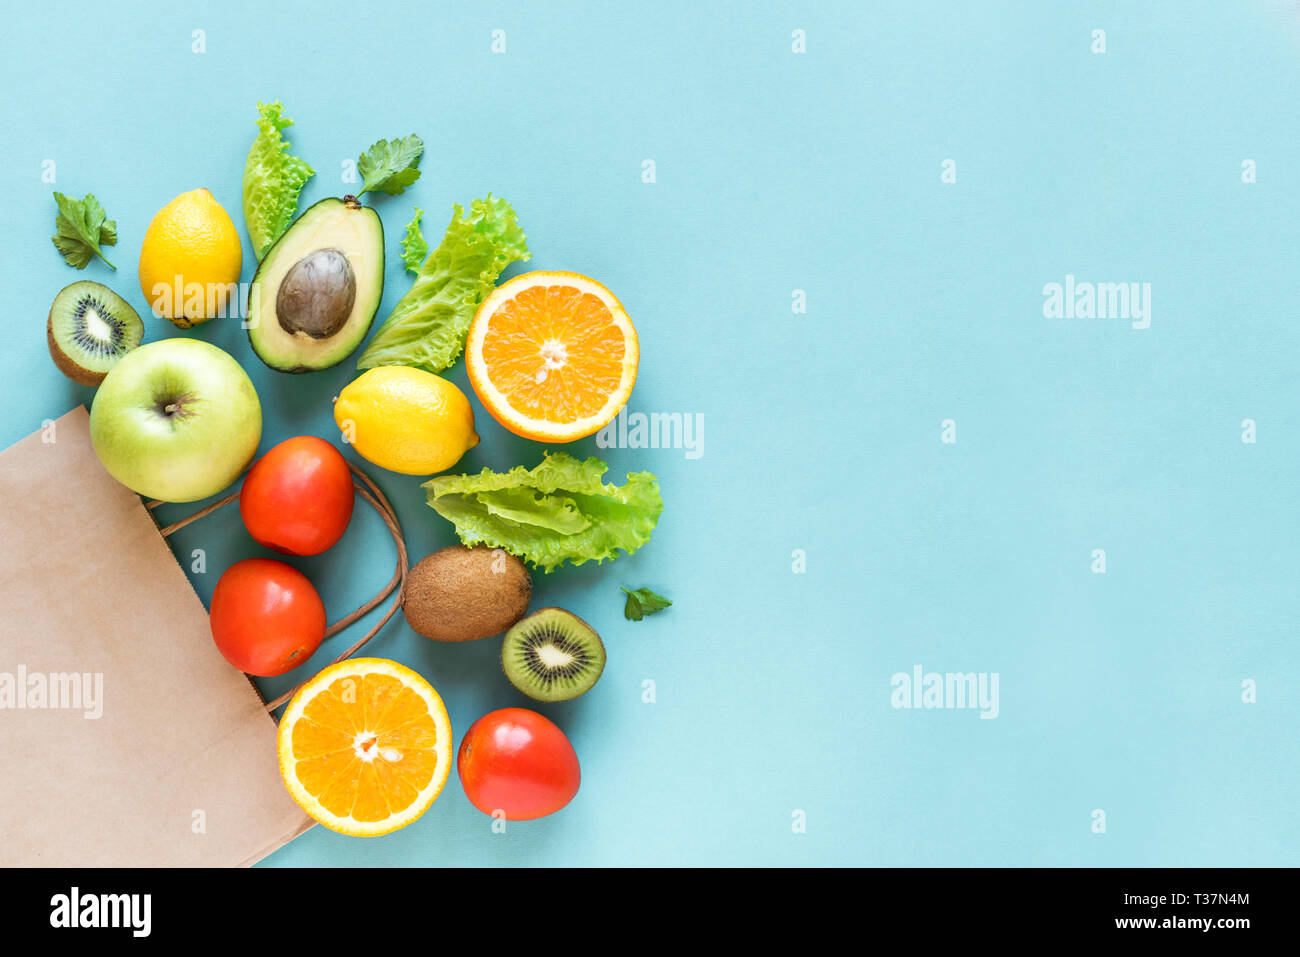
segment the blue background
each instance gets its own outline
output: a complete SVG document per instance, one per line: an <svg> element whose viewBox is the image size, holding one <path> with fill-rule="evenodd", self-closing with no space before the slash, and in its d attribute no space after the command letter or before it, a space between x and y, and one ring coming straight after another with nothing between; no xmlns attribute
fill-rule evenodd
<svg viewBox="0 0 1300 957"><path fill-rule="evenodd" d="M562 814L495 833L452 781L421 821L384 839L350 839L317 827L268 859L266 865L595 864L1300 865L1297 680L1297 266L1300 13L1282 3L1115 3L657 4L153 4L126 15L99 5L15 6L0 39L8 222L0 237L7 291L0 442L7 445L94 394L60 377L47 356L43 320L55 291L77 278L105 281L145 315L148 339L182 333L149 316L135 276L139 243L153 212L181 191L207 186L242 228L239 185L259 100L284 99L293 151L317 168L300 207L345 191L340 165L380 137L424 136L423 178L403 197L378 197L389 253L382 317L408 286L396 245L416 203L435 245L452 207L492 190L516 206L539 268L577 269L619 294L640 331L643 358L630 410L704 414L704 451L571 449L660 476L667 508L652 542L632 558L536 576L535 603L567 606L597 626L611 653L605 677L581 700L541 709L569 732L585 769L580 795ZM526 703L499 674L497 641L447 647L416 637L399 617L368 649L418 668L445 697L457 735L486 710ZM329 401L356 374L353 363L295 378L262 367L233 319L191 332L232 352L252 374L264 404L263 448L302 432L336 437ZM340 547L300 563L338 618L390 576L393 550L376 516L362 512ZM1000 716L892 709L889 677L913 668L1000 673ZM114 273L98 262L77 274L52 249L53 190L97 194L120 227ZM1065 278L1152 283L1152 324L1043 318L1043 286ZM260 552L231 511L175 536L178 555L205 548L209 571L191 577L204 601L227 563ZM414 479L370 469L396 505L414 559L455 540ZM449 375L472 397L483 441L457 470L536 464L543 448L504 433L480 408L459 363ZM637 624L623 621L620 585L648 585L674 598L672 609ZM792 289L807 291L807 314L791 313ZM1106 549L1107 574L1090 572L1094 548ZM945 418L957 421L957 444L939 441ZM492 30L506 30L507 54L491 53ZM1240 181L1244 158L1258 163L1258 183ZM41 182L42 160L57 161L57 184ZM807 53L791 53L793 29L807 31ZM1258 443L1240 441L1244 418L1257 422ZM1258 703L1240 700L1246 678L1258 682ZM1095 28L1106 30L1107 53L1090 52ZM941 183L941 162L952 158L959 181ZM323 647L318 663L352 640L346 634ZM1096 808L1107 812L1107 834L1091 832ZM641 182L645 158L655 159L657 183ZM807 573L792 573L793 550L805 550ZM642 703L642 680L655 681L656 703Z"/></svg>

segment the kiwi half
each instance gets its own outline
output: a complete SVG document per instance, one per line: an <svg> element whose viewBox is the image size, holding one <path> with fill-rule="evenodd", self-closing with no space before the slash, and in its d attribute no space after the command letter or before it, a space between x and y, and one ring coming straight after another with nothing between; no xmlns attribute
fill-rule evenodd
<svg viewBox="0 0 1300 957"><path fill-rule="evenodd" d="M144 327L140 317L130 305L106 286L92 281L78 281L67 286L55 296L47 322L47 337L49 349L54 362L67 377L83 385L98 385L122 356L139 345L143 337Z"/></svg>
<svg viewBox="0 0 1300 957"><path fill-rule="evenodd" d="M508 679L520 691L537 701L556 702L575 698L593 687L603 671L606 661L606 652L600 637L588 623L564 609L548 606L521 619L506 633L502 649L502 667Z"/></svg>

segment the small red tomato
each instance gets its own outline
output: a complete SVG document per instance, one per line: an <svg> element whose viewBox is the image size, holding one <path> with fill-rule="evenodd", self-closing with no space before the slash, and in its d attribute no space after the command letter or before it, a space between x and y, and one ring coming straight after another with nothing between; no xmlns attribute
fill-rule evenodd
<svg viewBox="0 0 1300 957"><path fill-rule="evenodd" d="M283 562L262 558L250 558L235 563L224 572L215 587L210 610L210 625L216 645L228 662L248 674L265 677L281 675L307 660L321 644L327 627L325 609L317 591L302 573Z"/></svg>
<svg viewBox="0 0 1300 957"><path fill-rule="evenodd" d="M465 734L458 753L457 768L465 793L473 805L484 813L503 812L507 820L519 821L539 818L559 810L570 802L579 789L581 775L577 755L564 733L549 719L533 711L520 708L507 708L491 712L477 720Z"/></svg>
<svg viewBox="0 0 1300 957"><path fill-rule="evenodd" d="M314 436L300 436L283 441L272 448L250 469L240 493L241 516L251 536L263 546L292 555L314 555L326 550L340 539L348 527L355 501L351 474L345 459L329 442Z"/></svg>

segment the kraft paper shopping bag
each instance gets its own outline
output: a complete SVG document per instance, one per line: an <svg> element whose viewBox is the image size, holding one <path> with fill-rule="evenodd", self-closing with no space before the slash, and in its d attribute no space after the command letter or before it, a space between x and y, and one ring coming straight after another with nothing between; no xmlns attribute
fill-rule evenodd
<svg viewBox="0 0 1300 957"><path fill-rule="evenodd" d="M313 823L289 797L279 778L273 721L247 678L223 659L210 637L206 611L140 498L111 478L98 462L90 442L88 412L80 407L0 453L0 755L0 866L228 866L252 864L305 830Z"/></svg>

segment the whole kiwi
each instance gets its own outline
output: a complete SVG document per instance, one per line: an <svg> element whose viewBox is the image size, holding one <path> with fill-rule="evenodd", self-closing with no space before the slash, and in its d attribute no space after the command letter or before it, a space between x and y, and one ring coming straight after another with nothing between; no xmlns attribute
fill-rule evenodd
<svg viewBox="0 0 1300 957"><path fill-rule="evenodd" d="M524 564L516 557L501 550L482 546L474 547L454 546L439 550L425 557L409 571L404 591L403 610L408 623L415 632L434 640L452 642L468 641L494 636L511 627L525 614L531 597L532 580Z"/></svg>

